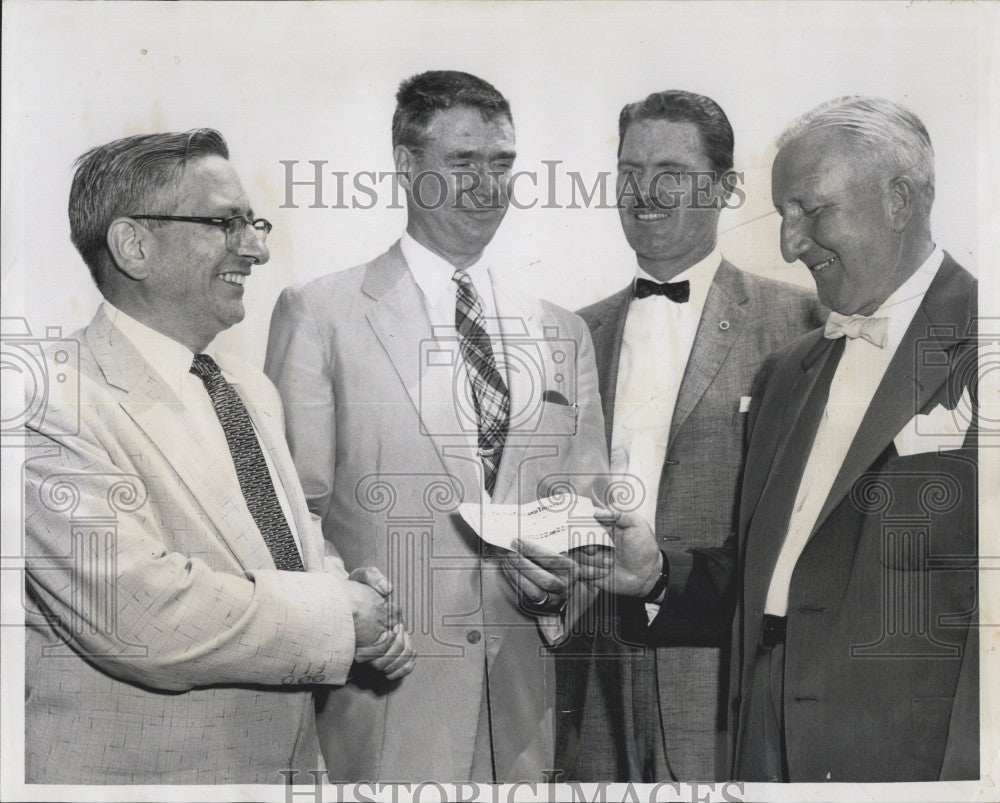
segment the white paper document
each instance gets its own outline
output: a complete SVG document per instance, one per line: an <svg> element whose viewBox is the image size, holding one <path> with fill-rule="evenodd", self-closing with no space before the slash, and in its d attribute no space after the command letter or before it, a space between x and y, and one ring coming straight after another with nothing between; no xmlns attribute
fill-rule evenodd
<svg viewBox="0 0 1000 803"><path fill-rule="evenodd" d="M613 543L603 526L595 520L593 502L585 497L558 495L524 505L463 503L459 507L460 514L482 539L493 545L509 549L515 537L536 543L554 552L561 553L571 549L591 544L613 547Z"/></svg>

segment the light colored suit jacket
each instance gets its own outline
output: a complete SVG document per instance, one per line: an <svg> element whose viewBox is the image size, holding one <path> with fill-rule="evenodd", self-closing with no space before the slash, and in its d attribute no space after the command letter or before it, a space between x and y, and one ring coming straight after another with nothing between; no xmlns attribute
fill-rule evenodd
<svg viewBox="0 0 1000 803"><path fill-rule="evenodd" d="M309 503L349 568L372 563L389 576L419 655L414 673L395 683L358 671L352 684L331 693L319 720L322 746L334 780L470 780L480 717L489 714L498 780L542 780L541 771L551 768L553 683L550 660L535 619L519 609L516 594L497 565L496 554L462 522L456 507L462 501L479 501L482 468L476 453L476 423L456 414L453 363L461 358L454 336L435 339L417 286L397 244L372 262L283 291L273 315L266 367L286 403L288 437ZM585 495L608 472L592 347L585 325L577 316L543 301L528 299L497 285L494 291L507 358L512 420L492 498L496 503L526 503L568 482Z"/></svg>
<svg viewBox="0 0 1000 803"><path fill-rule="evenodd" d="M183 405L101 310L88 327L72 337L79 342L79 366L67 364L68 381L51 385L80 391L53 395L29 429L29 456L25 466L25 544L27 563L26 779L33 783L283 783L282 770L319 766L311 685L344 683L354 655L353 623L342 562L325 550L318 527L309 514L282 431L282 411L276 391L259 371L221 357L218 362L245 402L290 503L306 572L279 572L244 503L220 493L215 476L230 454L207 454L188 428Z"/></svg>
<svg viewBox="0 0 1000 803"><path fill-rule="evenodd" d="M755 376L767 355L825 321L826 315L813 292L739 270L723 259L712 281L677 397L658 494L655 533L662 547L720 546L736 525L735 509L742 467L746 404L741 412L741 397L749 398ZM718 747L724 748L725 660L720 660L720 646L728 643L728 619L712 627L673 632L669 641L673 648L658 650L655 658L630 651L622 642L632 638L619 627L615 643L596 644L597 655L604 655L590 674L589 704L578 697L575 706L582 707L581 751L571 775L582 780L652 781L669 779L666 759L677 778L686 781L709 781L725 777L725 761L717 762ZM632 293L631 286L581 311L594 339L608 442L611 443L622 338ZM646 614L637 602L617 598L601 601L640 619ZM627 656L620 665L611 656Z"/></svg>
<svg viewBox="0 0 1000 803"><path fill-rule="evenodd" d="M901 454L894 439L915 416L954 408L966 389L976 399L976 281L947 255L881 381L791 577L784 662L784 728L789 777L792 782L870 782L952 780L978 777L977 428L973 418L959 447L939 452L931 419L917 424L923 449ZM686 618L696 622L738 601L733 629L731 699L734 716L734 778L754 779L743 758L761 726L750 719L747 706L767 591L801 477L843 347L843 340L827 340L819 330L795 340L766 361L748 424L748 449L741 493L739 534L722 547L672 555L667 600L648 633L654 644Z"/></svg>

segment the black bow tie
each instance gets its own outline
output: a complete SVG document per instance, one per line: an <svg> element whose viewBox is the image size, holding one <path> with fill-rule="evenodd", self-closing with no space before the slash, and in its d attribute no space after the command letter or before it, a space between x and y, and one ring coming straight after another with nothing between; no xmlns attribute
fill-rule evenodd
<svg viewBox="0 0 1000 803"><path fill-rule="evenodd" d="M658 283L641 278L637 278L635 282L634 296L639 299L647 298L652 295L661 295L676 303L683 303L689 301L690 291L690 282L686 280L677 282Z"/></svg>

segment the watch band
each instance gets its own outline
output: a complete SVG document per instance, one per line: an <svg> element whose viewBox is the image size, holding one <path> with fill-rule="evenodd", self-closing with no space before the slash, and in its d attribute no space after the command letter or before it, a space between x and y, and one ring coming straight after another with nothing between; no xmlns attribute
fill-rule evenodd
<svg viewBox="0 0 1000 803"><path fill-rule="evenodd" d="M669 563L666 553L661 548L660 553L662 561L659 577L649 593L642 598L643 603L652 603L657 601L667 587L669 575Z"/></svg>

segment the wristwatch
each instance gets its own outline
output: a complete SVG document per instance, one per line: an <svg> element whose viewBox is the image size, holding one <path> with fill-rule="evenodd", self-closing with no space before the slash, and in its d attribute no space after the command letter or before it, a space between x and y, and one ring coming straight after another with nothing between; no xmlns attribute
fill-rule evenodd
<svg viewBox="0 0 1000 803"><path fill-rule="evenodd" d="M657 602L667 587L669 575L669 562L665 551L661 549L660 553L662 560L660 574L650 592L641 599L645 603L650 603Z"/></svg>

